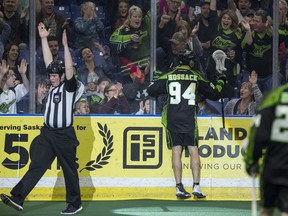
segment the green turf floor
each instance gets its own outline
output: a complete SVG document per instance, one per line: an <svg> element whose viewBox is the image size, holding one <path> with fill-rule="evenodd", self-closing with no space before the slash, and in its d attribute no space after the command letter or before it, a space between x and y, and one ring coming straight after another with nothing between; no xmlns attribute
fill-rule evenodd
<svg viewBox="0 0 288 216"><path fill-rule="evenodd" d="M76 215L95 216L109 216L113 215L132 216L183 216L247 216L251 216L251 202L227 201L203 201L181 200L172 201L168 200L153 200L147 199L143 200L132 200L110 201L83 201L83 210ZM0 216L15 216L19 215L32 216L49 216L60 215L60 211L65 207L65 202L47 201L26 201L24 207L24 211L18 212L0 202ZM274 215L279 215L279 212Z"/></svg>

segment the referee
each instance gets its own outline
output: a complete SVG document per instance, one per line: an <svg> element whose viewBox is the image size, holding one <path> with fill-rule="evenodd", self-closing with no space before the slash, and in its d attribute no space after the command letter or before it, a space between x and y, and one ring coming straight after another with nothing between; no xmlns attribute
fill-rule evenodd
<svg viewBox="0 0 288 216"><path fill-rule="evenodd" d="M81 96L84 90L84 85L73 76L73 64L67 41L66 31L64 29L62 40L64 48L64 54L65 64L60 61L52 61L52 55L48 45L47 38L50 32L45 27L43 23L39 23L38 29L42 45L43 57L52 86L47 96L44 117L44 125L41 129L40 135L34 138L30 147L30 153L31 161L29 169L17 185L10 192L12 196L1 194L2 201L7 205L19 211L23 210L23 203L25 199L55 159L56 156L63 170L65 182L67 208L60 213L62 214L74 214L82 210L81 201L78 172L76 166L76 148L79 144L73 126L73 108L75 103Z"/></svg>

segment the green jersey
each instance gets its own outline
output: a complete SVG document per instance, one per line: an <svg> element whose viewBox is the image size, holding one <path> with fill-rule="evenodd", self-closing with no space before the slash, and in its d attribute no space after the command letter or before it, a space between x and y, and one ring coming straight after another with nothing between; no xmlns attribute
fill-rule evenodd
<svg viewBox="0 0 288 216"><path fill-rule="evenodd" d="M269 93L264 99L258 109L257 114L254 118L249 137L249 141L245 157L245 162L247 167L251 166L258 163L260 164L260 172L263 178L271 183L284 185L288 186L288 84L285 84ZM259 162L261 158L261 163Z"/></svg>

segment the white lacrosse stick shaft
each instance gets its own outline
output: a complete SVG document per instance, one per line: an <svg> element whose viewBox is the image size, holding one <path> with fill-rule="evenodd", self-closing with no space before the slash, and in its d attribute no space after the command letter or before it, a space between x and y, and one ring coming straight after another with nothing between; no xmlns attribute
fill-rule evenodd
<svg viewBox="0 0 288 216"><path fill-rule="evenodd" d="M252 178L252 201L251 206L252 204L251 208L252 206L252 216L257 216L257 208L256 193L256 175L253 175Z"/></svg>
<svg viewBox="0 0 288 216"><path fill-rule="evenodd" d="M216 65L216 69L218 72L218 73L222 74L222 72L228 70L225 67L225 61L227 58L227 56L224 51L220 50L217 50L213 52L212 57L214 60ZM221 104L222 120L223 127L225 130L225 125L224 108L224 104L222 96L221 99Z"/></svg>

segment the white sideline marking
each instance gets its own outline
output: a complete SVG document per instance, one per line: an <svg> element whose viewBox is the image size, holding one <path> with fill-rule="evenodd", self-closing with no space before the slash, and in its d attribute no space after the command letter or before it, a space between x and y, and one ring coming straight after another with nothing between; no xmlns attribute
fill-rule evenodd
<svg viewBox="0 0 288 216"><path fill-rule="evenodd" d="M173 178L118 178L104 178L92 177L94 178L86 177L82 177L80 180L80 187L99 187L97 188L105 187L132 187L136 188L147 187L175 187L175 182ZM232 179L224 178L201 178L201 187L208 187L223 188L232 187L241 188L252 187L251 178L230 178ZM36 187L42 188L57 187L64 187L64 177L44 177L37 183ZM21 178L0 178L0 188L11 188L15 186ZM192 178L184 178L182 182L187 187L192 187ZM257 180L256 187L259 187L259 183Z"/></svg>

